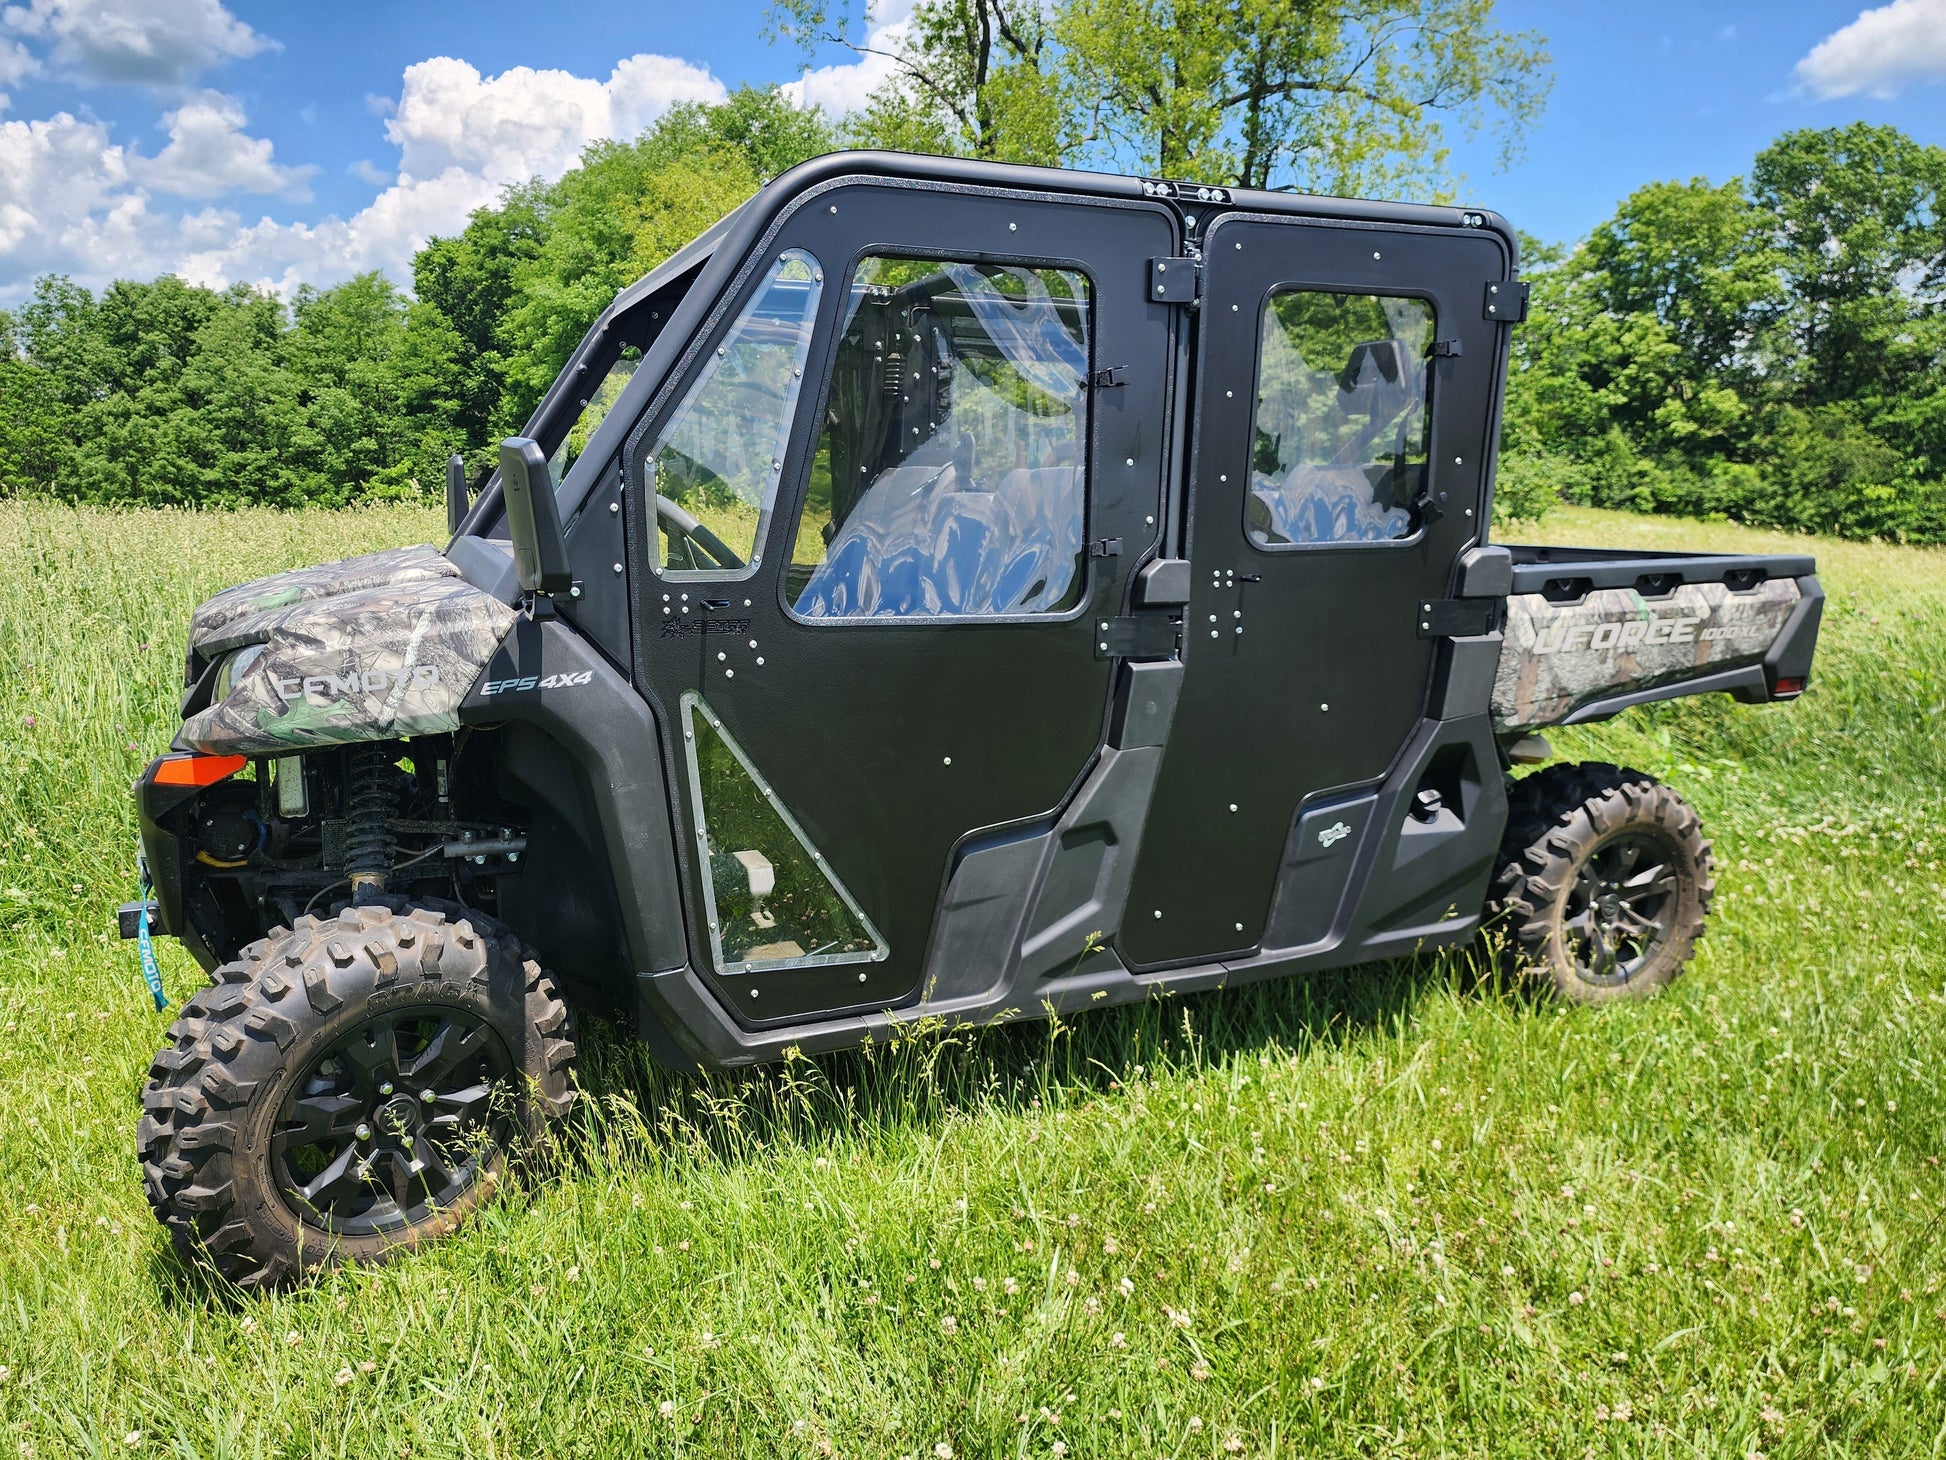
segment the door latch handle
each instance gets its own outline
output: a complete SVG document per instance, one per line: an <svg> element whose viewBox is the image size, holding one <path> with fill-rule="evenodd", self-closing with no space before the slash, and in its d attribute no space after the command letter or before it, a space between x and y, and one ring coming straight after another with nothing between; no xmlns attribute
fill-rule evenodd
<svg viewBox="0 0 1946 1460"><path fill-rule="evenodd" d="M701 606L708 610L713 611L730 607L732 601L728 598L707 598L700 600Z"/></svg>

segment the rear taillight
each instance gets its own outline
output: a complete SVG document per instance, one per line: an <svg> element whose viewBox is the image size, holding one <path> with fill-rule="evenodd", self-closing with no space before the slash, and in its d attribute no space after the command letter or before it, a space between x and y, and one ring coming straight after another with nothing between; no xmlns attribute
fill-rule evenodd
<svg viewBox="0 0 1946 1460"><path fill-rule="evenodd" d="M1794 697L1805 691L1806 679L1801 676L1778 677L1773 688L1773 697L1778 698Z"/></svg>

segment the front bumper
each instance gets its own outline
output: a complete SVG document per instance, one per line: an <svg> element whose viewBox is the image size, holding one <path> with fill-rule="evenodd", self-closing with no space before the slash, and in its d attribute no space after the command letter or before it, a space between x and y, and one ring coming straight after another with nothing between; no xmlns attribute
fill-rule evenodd
<svg viewBox="0 0 1946 1460"><path fill-rule="evenodd" d="M131 787L137 814L139 846L153 886L155 911L150 929L176 938L206 970L214 967L218 961L185 916L185 856L180 838L172 828L179 812L203 790L203 786L157 783L157 772L165 763L187 758L173 753L153 760Z"/></svg>

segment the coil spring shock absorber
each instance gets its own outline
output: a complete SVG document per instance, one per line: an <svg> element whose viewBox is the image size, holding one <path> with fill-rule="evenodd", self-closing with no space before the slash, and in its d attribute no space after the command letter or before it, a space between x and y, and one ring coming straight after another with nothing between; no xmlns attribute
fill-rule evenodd
<svg viewBox="0 0 1946 1460"><path fill-rule="evenodd" d="M362 744L349 748L346 759L344 858L354 903L367 903L384 892L396 845L392 812L396 804L390 781L391 759L384 745Z"/></svg>

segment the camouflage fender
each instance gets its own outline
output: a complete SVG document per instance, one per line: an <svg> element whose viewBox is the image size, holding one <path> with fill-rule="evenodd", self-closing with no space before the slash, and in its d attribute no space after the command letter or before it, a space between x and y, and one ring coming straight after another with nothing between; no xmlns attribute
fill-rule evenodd
<svg viewBox="0 0 1946 1460"><path fill-rule="evenodd" d="M1647 600L1631 588L1598 589L1575 604L1557 604L1536 593L1510 596L1492 703L1496 725L1504 731L1558 724L1577 708L1597 698L1642 689L1761 660L1787 622L1801 595L1795 580L1778 577L1742 593L1719 583L1682 585L1667 597Z"/></svg>
<svg viewBox="0 0 1946 1460"><path fill-rule="evenodd" d="M315 597L230 622L205 650L259 642L266 647L238 677L225 698L185 720L177 745L209 753L276 753L322 745L445 732L458 728L460 703L516 619L516 611L457 577L422 575L410 581L388 580L378 586Z"/></svg>
<svg viewBox="0 0 1946 1460"><path fill-rule="evenodd" d="M389 585L459 578L458 569L430 545L387 550L265 577L225 589L199 606L192 616L188 637L189 650L209 656L221 651L220 639L247 642L225 632L241 622L274 610Z"/></svg>

